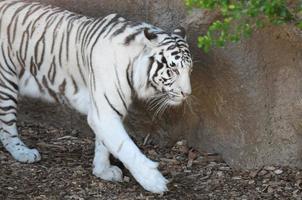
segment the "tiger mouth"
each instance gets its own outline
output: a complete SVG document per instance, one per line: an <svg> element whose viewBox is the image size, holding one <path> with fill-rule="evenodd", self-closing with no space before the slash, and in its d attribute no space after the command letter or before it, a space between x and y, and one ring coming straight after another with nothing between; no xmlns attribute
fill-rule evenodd
<svg viewBox="0 0 302 200"><path fill-rule="evenodd" d="M168 94L169 98L169 104L174 105L178 105L184 102L185 99L181 96L179 95L172 94Z"/></svg>

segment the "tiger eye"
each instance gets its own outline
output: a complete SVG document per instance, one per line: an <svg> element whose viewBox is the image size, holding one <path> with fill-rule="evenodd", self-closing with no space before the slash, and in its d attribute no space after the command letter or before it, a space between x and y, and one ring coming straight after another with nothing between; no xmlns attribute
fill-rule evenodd
<svg viewBox="0 0 302 200"><path fill-rule="evenodd" d="M171 70L169 68L167 71L168 76L171 76Z"/></svg>
<svg viewBox="0 0 302 200"><path fill-rule="evenodd" d="M173 68L173 72L175 72L178 76L180 74L179 70L175 68L174 70Z"/></svg>

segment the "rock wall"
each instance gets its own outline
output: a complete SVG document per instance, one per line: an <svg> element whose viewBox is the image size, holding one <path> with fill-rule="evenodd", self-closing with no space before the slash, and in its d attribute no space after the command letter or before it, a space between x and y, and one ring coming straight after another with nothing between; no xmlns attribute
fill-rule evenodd
<svg viewBox="0 0 302 200"><path fill-rule="evenodd" d="M112 0L40 0L41 2L57 5L79 13L94 16L102 16L114 12L120 13L132 20L147 21L170 31L181 24L188 29L188 38L194 57L194 69L192 80L193 92L194 96L191 102L191 106L185 106L168 111L162 118L152 120L152 113L146 111L146 105L136 102L126 122L131 133L142 136L150 133L152 138L160 135L161 141L172 142L181 138L187 138L191 146L203 151L220 153L231 166L238 168L255 168L265 165L277 165L302 166L302 81L302 33L291 26L275 27L269 27L256 32L251 38L234 45L230 45L222 49L214 49L209 54L205 54L196 47L196 40L198 35L203 33L215 16L207 12L196 11L187 12L182 0L126 0L122 1ZM24 120L28 119L27 110L35 110L26 102L21 116ZM84 130L89 130L86 125Z"/></svg>

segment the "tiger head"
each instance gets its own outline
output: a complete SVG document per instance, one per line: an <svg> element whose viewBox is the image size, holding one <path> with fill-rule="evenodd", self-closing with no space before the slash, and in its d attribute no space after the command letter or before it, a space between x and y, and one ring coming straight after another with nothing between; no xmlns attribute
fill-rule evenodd
<svg viewBox="0 0 302 200"><path fill-rule="evenodd" d="M153 97L161 97L166 104L171 105L178 105L185 101L188 98L192 91L191 89L190 76L192 69L192 62L191 55L189 51L189 47L186 41L185 32L184 28L179 28L174 30L171 34L160 32L156 33L146 29L144 31L145 38L150 42L153 47L149 55L149 64L147 73L148 77L148 86L153 88L154 93Z"/></svg>

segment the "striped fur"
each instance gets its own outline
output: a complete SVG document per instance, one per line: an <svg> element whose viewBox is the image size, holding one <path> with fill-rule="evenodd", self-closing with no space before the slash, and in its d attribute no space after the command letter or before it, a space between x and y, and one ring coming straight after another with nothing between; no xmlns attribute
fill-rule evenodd
<svg viewBox="0 0 302 200"><path fill-rule="evenodd" d="M183 102L191 92L190 75L192 64L190 53L184 35L184 30L178 28L172 33L168 33L158 28L148 24L129 21L116 14L109 15L104 18L90 18L57 8L42 5L38 3L26 3L14 0L0 2L0 139L2 143L15 159L21 162L31 163L40 160L40 153L35 149L30 149L19 139L16 124L18 94L43 99L47 101L65 104L88 116L88 122L96 135L94 165L93 174L105 180L122 181L122 174L120 169L111 165L108 158L110 153L122 161L141 185L147 190L158 193L166 190L166 181L157 169L157 164L145 157L131 140L124 128L122 122L127 113L128 108L135 96L143 100L155 99L158 105L177 105Z"/></svg>

